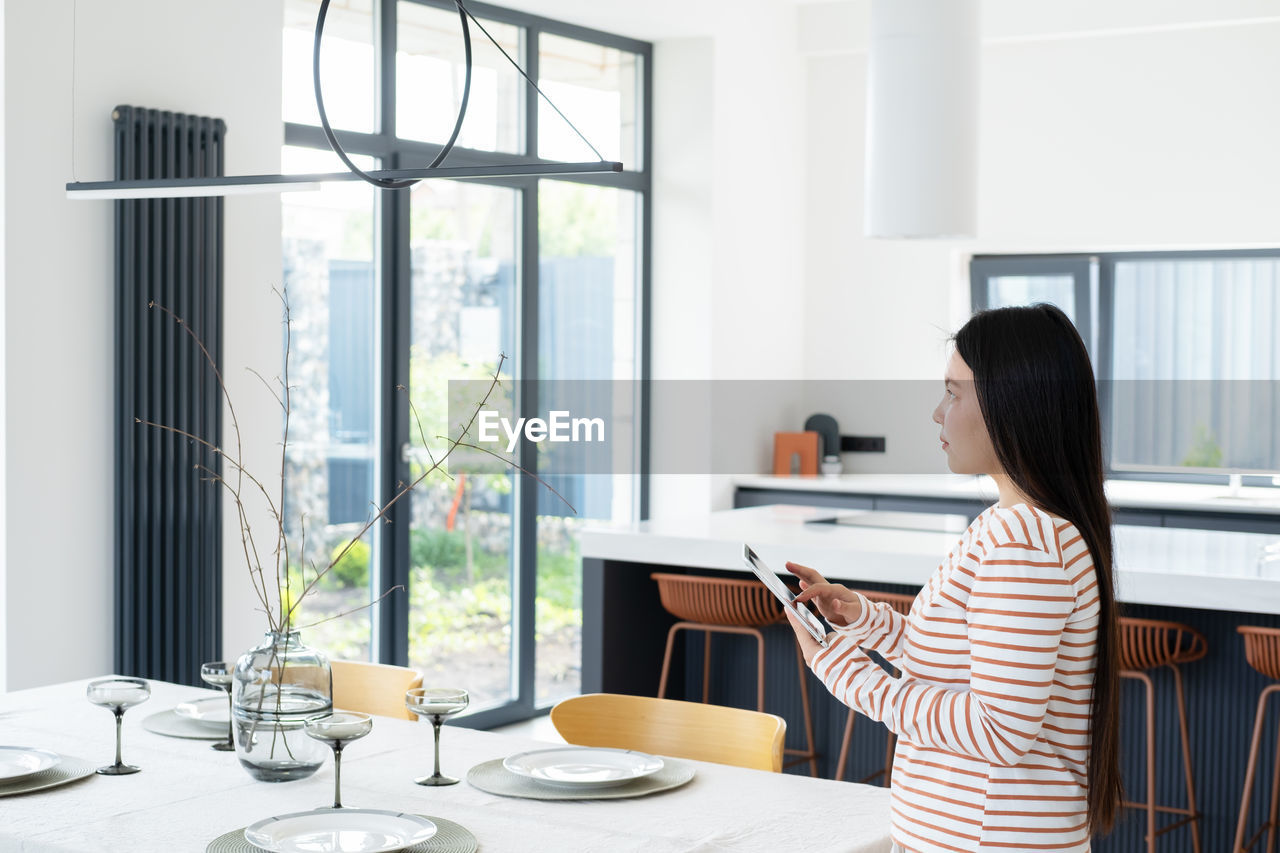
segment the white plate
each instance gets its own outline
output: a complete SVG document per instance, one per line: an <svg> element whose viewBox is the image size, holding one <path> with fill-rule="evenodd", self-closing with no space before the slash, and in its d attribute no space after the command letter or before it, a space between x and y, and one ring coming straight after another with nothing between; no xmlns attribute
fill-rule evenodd
<svg viewBox="0 0 1280 853"><path fill-rule="evenodd" d="M509 771L549 785L567 788L602 788L620 785L654 774L664 767L663 759L645 753L616 749L580 747L562 747L525 752L513 755L504 760L503 765Z"/></svg>
<svg viewBox="0 0 1280 853"><path fill-rule="evenodd" d="M228 701L225 695L203 698L181 703L174 707L174 712L177 716L189 719L195 722L225 729L229 723L229 713Z"/></svg>
<svg viewBox="0 0 1280 853"><path fill-rule="evenodd" d="M61 763L61 758L58 754L42 749L12 746L0 746L0 782L13 782L54 767Z"/></svg>
<svg viewBox="0 0 1280 853"><path fill-rule="evenodd" d="M400 850L426 841L436 834L437 828L433 822L420 816L385 810L343 808L339 809L320 809L268 818L251 825L244 830L245 841L274 853L383 853Z"/></svg>

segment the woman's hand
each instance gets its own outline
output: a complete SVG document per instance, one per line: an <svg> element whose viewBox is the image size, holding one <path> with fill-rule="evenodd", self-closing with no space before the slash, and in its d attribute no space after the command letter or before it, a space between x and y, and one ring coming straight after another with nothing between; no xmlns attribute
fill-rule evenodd
<svg viewBox="0 0 1280 853"><path fill-rule="evenodd" d="M797 638L797 642L799 646L806 664L812 666L813 658L823 649L788 607L784 611L790 623ZM834 634L828 634L827 638L829 643Z"/></svg>
<svg viewBox="0 0 1280 853"><path fill-rule="evenodd" d="M844 627L857 621L861 616L861 602L857 595L842 585L829 583L814 569L787 561L786 568L800 579L801 592L796 596L796 602L800 603L812 601L829 624L838 627ZM809 636L802 627L797 625L798 632Z"/></svg>

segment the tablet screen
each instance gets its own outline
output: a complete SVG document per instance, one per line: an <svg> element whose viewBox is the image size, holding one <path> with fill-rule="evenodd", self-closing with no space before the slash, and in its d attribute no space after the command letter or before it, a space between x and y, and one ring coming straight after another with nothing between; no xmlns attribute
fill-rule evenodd
<svg viewBox="0 0 1280 853"><path fill-rule="evenodd" d="M807 630L821 646L826 647L826 632L820 620L805 606L794 604L795 597L778 576L768 568L750 546L744 543L743 550L744 561L783 605L798 616Z"/></svg>

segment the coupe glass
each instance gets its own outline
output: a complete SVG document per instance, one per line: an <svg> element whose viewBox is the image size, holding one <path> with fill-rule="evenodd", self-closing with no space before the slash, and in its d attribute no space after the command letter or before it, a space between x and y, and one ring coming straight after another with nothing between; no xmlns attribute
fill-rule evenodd
<svg viewBox="0 0 1280 853"><path fill-rule="evenodd" d="M427 717L431 720L434 730L434 773L430 776L420 777L414 780L417 784L427 786L442 786L456 784L458 779L442 775L440 769L440 730L445 717L463 711L469 705L469 696L466 690L455 688L434 688L420 687L411 689L406 692L406 708L411 712L421 717Z"/></svg>
<svg viewBox="0 0 1280 853"><path fill-rule="evenodd" d="M150 696L151 691L149 683L143 679L126 677L113 677L91 681L86 690L86 697L91 703L110 709L114 715L116 726L116 743L115 764L97 768L96 773L104 775L126 775L138 772L140 768L124 764L121 757L121 732L122 720L125 710L146 701Z"/></svg>
<svg viewBox="0 0 1280 853"><path fill-rule="evenodd" d="M342 808L340 793L340 766L342 750L348 742L361 738L370 733L373 721L370 715L363 713L339 711L333 713L311 718L305 722L305 733L314 739L324 742L333 750L335 766L335 788L333 808L338 809Z"/></svg>
<svg viewBox="0 0 1280 853"><path fill-rule="evenodd" d="M222 690L226 693L228 704L228 726L227 737L225 741L212 744L211 748L218 751L234 751L232 701L231 692L234 670L234 664L222 661L202 663L200 674L202 680L208 684Z"/></svg>

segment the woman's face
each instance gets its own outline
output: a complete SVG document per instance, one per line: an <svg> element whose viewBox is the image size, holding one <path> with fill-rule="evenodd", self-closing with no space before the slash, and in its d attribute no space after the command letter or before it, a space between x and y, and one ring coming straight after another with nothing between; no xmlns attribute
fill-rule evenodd
<svg viewBox="0 0 1280 853"><path fill-rule="evenodd" d="M957 352L952 351L944 378L945 390L941 401L933 413L933 421L941 426L940 439L951 471L958 474L998 474L1001 470L981 413L975 390L972 371Z"/></svg>

